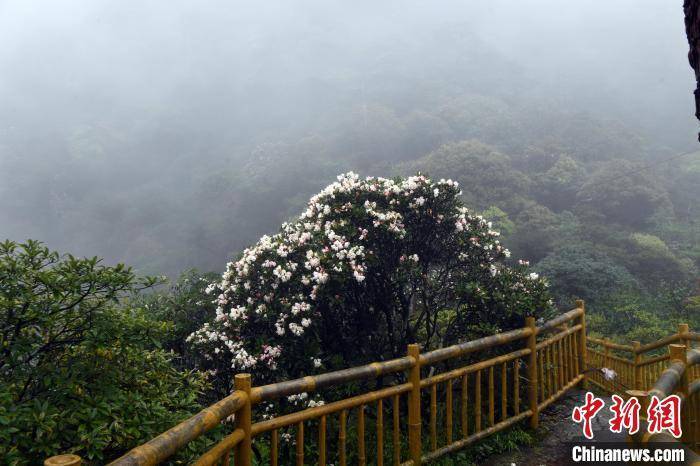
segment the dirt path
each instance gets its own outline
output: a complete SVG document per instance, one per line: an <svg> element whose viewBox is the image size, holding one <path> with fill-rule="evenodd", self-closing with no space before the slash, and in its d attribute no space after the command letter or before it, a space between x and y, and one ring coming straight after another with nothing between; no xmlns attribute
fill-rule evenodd
<svg viewBox="0 0 700 466"><path fill-rule="evenodd" d="M556 402L540 414L540 426L536 434L536 440L534 445L512 452L490 458L481 464L489 466L559 466L575 464L570 460L571 450L570 442L590 442L583 436L580 424L574 423L571 419L571 414L574 407L583 405L585 392L580 390L573 390L564 397ZM612 416L610 409L612 402L611 398L607 396L598 396L605 400L605 407L599 411L592 424L594 436L593 443L626 443L626 433L617 434L610 432L608 423ZM685 447L687 464L700 464L700 456L694 453Z"/></svg>
<svg viewBox="0 0 700 466"><path fill-rule="evenodd" d="M518 466L555 466L569 464L570 448L566 442L573 442L586 441L579 424L574 423L571 419L571 414L574 406L583 404L584 392L580 390L572 390L571 392L540 413L540 424L535 445L516 451L490 458L482 464L490 466L509 466L514 464ZM625 434L616 434L609 432L608 423L612 415L608 408L613 401L608 397L602 397L606 402L605 408L600 411L593 421L594 438L596 442L624 442L626 438Z"/></svg>

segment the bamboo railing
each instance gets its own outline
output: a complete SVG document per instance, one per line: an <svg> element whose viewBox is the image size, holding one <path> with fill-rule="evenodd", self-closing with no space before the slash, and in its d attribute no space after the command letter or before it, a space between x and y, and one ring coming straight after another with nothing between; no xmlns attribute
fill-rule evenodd
<svg viewBox="0 0 700 466"><path fill-rule="evenodd" d="M691 332L687 324L680 324L676 333L652 343L642 345L636 341L629 345L616 344L609 341L588 337L587 341L591 346L588 351L590 365L595 369L606 368L613 369L618 375L613 379L608 381L598 369L591 372L590 381L603 390L625 396L637 396L642 404L641 415L645 416L650 396L662 398L672 394L678 394L682 401L682 409L681 414L683 435L681 441L696 453L700 453L700 351L692 347L694 342L700 341L700 334ZM649 434L641 431L631 439L636 443L663 442L675 442L674 438L667 434ZM666 353L657 354L666 349Z"/></svg>
<svg viewBox="0 0 700 466"><path fill-rule="evenodd" d="M681 438L677 439L666 433L651 433L642 431L630 437L630 441L635 444L647 445L657 443L672 443L680 441L696 454L700 454L700 378L694 378L700 365L700 351L681 344L669 344L668 365L655 382L650 390L629 390L626 395L639 397L642 406L640 412L642 418L646 421L646 412L652 396L662 399L672 394L679 395L681 402L681 420L682 434ZM695 464L700 463L700 456L696 456L690 463ZM698 341L697 334L690 339Z"/></svg>
<svg viewBox="0 0 700 466"><path fill-rule="evenodd" d="M196 466L221 465L251 466L254 444L263 445L263 464L278 465L282 448L293 449L293 458L297 465L311 464L366 465L369 454L376 465L419 465L456 451L526 419L531 427L538 427L539 412L577 385L586 385L587 352L584 302L578 300L576 308L537 327L533 317L528 317L522 328L422 353L418 345L410 344L405 357L258 387L252 387L250 374L237 374L233 394L148 442L132 450L110 464L115 466L159 464L234 414L235 426L230 433L195 461ZM399 382L394 385L366 391L344 399L255 422L253 416L256 407L285 397L353 383L366 383L393 374ZM62 455L46 460L45 465L80 465L80 458L74 455ZM289 431L294 431L294 441L282 444L281 437L288 438Z"/></svg>
<svg viewBox="0 0 700 466"><path fill-rule="evenodd" d="M669 345L678 343L692 350L692 343L700 340L700 334L689 331L688 324L680 324L676 333L654 342L643 345L636 341L629 345L614 343L606 339L599 339L588 336L588 361L591 367L597 369L605 367L614 370L617 375L613 380L607 380L602 372L595 370L590 373L589 378L593 384L610 393L623 393L627 390L651 390L666 368L670 359L670 352L663 352ZM689 377L693 380L700 378L700 367L694 366L689 368Z"/></svg>

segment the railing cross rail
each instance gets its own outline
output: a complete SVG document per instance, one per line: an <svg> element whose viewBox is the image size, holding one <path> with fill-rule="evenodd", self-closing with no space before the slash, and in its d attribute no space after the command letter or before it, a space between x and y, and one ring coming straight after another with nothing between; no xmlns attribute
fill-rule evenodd
<svg viewBox="0 0 700 466"><path fill-rule="evenodd" d="M300 465L305 463L304 441L318 441L318 463L323 464L332 459L326 447L336 425L339 465L345 466L356 451L347 451L349 430L347 424L351 411L357 416L358 463L363 464L372 452L383 456L377 462L384 463L384 454L390 456L387 463L419 465L469 445L525 419L533 429L538 426L540 412L576 385L586 389L589 383L610 391L616 386L604 381L596 368L602 365L614 367L620 371L621 386L640 391L650 388L649 380L656 380L666 359L679 365L680 349L669 356L644 358L645 353L679 342L687 347L700 338L685 325L679 326L676 334L646 345L635 342L629 345L588 337L586 333L585 303L577 300L575 309L537 326L533 317L527 317L522 328L422 353L418 345L410 344L405 357L258 387L253 387L250 374L237 374L233 394L111 463L115 465L156 465L230 416L236 416L233 431L196 461L195 465L229 464L231 455L236 466L250 466L253 441L269 441L270 464L277 466L280 452L280 429L296 429L295 462ZM259 422L253 422L254 407L262 402L357 381L367 381L387 374L406 373L405 383L378 389ZM74 455L63 455L45 460L48 466L74 466L80 464L80 458ZM422 377L421 368L443 362L453 362L456 368ZM688 398L700 390L700 382L690 383L691 369L686 371L682 389ZM422 433L426 412L429 412L430 451L424 451ZM401 397L406 398L407 427L406 438L400 433ZM407 458L401 457L402 437L408 442ZM308 433L305 424L313 420L318 434ZM368 416L377 420L373 425L379 430L373 434L367 423ZM466 355L478 360L465 365L459 359ZM684 368L700 357L694 353L684 362ZM526 395L527 411L520 410L520 397ZM524 339L521 349L512 350L512 343ZM389 422L383 422L385 410L392 411ZM497 348L508 348L506 354L492 354ZM422 403L422 398L428 392L431 403ZM444 435L437 435L438 426L444 427ZM391 450L384 444L384 439L390 439ZM488 387L487 393L482 396L484 382ZM458 405L458 415L454 416L455 400ZM527 367L522 376L519 370L521 365ZM588 347L602 346L602 352ZM392 428L391 435L384 435L387 428ZM488 418L483 426L482 411ZM631 358L620 357L618 353L628 354ZM455 388L461 394L453 398ZM455 430L462 434L453 439Z"/></svg>

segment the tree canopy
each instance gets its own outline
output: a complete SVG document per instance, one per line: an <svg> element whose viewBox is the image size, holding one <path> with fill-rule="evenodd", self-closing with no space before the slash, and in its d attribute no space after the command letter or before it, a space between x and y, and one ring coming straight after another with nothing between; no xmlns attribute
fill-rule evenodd
<svg viewBox="0 0 700 466"><path fill-rule="evenodd" d="M470 212L460 201L458 183L448 180L433 181L422 175L396 179L361 177L349 172L310 199L307 210L295 221L284 225L277 235L263 236L257 244L244 250L239 260L229 263L221 281L209 287L217 302L216 318L191 335L190 340L202 351L219 378L231 379L231 372L255 370L257 382L307 374L321 368L338 368L404 354L407 343L420 342L427 349L448 345L467 336L522 325L523 315L545 316L552 308L545 281L522 264L509 266L502 262L510 255L487 220Z"/></svg>
<svg viewBox="0 0 700 466"><path fill-rule="evenodd" d="M207 383L200 373L176 369L172 363L173 355L159 348L173 328L171 323L157 319L142 307L122 305L129 295L155 284L155 279L138 279L130 269L122 265L104 266L98 258L76 258L70 255L62 256L35 240L20 244L6 240L0 246L0 455L7 464L30 464L55 454L72 451L79 454L88 461L102 464L173 425L199 408L199 398Z"/></svg>

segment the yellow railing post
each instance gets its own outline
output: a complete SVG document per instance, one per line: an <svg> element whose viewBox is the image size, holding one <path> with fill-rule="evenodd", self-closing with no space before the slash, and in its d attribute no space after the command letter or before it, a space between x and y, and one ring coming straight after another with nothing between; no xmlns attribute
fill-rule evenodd
<svg viewBox="0 0 700 466"><path fill-rule="evenodd" d="M531 330L531 332L527 339L527 346L530 351L528 359L528 365L527 369L528 379L528 405L532 413L530 419L530 427L535 430L539 425L538 402L537 398L538 386L536 341L537 337L536 333L537 329L535 323L535 317L526 317L525 326Z"/></svg>
<svg viewBox="0 0 700 466"><path fill-rule="evenodd" d="M577 300L576 302L577 308L579 308L583 311L580 317L580 322L581 326L579 342L579 370L583 377L581 383L581 387L584 391L588 388L587 375L586 376L587 364L587 350L586 333L585 310L585 304L583 300Z"/></svg>
<svg viewBox="0 0 700 466"><path fill-rule="evenodd" d="M234 379L235 389L245 392L247 396L244 406L239 409L235 414L236 424L236 428L242 429L244 433L244 438L238 445L236 449L235 460L235 466L251 466L252 448L251 426L252 422L252 412L250 395L251 391L251 374L237 374Z"/></svg>
<svg viewBox="0 0 700 466"><path fill-rule="evenodd" d="M639 401L640 407L639 415L640 425L641 426L645 425L647 420L647 408L649 403L648 392L641 390L626 390L625 393L628 398L635 398ZM632 435L628 434L626 440L628 444L635 445L644 440L644 429L640 429L638 432Z"/></svg>
<svg viewBox="0 0 700 466"><path fill-rule="evenodd" d="M678 326L678 333L680 337L680 339L679 344L683 345L687 348L685 349L689 349L691 348L690 344L690 340L685 339L681 336L688 333L689 333L689 325L686 323L680 323Z"/></svg>
<svg viewBox="0 0 700 466"><path fill-rule="evenodd" d="M44 466L81 466L81 459L79 456L71 454L65 454L63 455L54 456L49 458L44 461Z"/></svg>
<svg viewBox="0 0 700 466"><path fill-rule="evenodd" d="M682 436L682 441L686 443L690 441L690 426L688 421L690 420L692 413L690 409L689 390L689 385L688 368L686 365L678 383L677 392L682 399L681 414ZM678 344L669 344L670 362L676 361L680 361L687 365L686 345Z"/></svg>
<svg viewBox="0 0 700 466"><path fill-rule="evenodd" d="M296 464L304 465L304 430L314 419L319 419L319 464L325 464L326 416L340 412L338 444L340 466L346 465L346 427L348 410L358 407L358 464L365 463L365 404L377 401L377 463L383 463L382 449L384 432L382 401L392 395L394 464L398 464L401 458L400 429L400 396L408 392L408 445L411 465L422 466L421 364L428 366L472 352L484 350L526 338L526 348L430 377L426 381L426 386L431 387L433 419L431 425L436 426L437 384L447 383L445 428L448 447L437 449L433 440L433 450L425 456L431 460L503 429L520 420L519 367L527 355L527 390L530 427L537 428L539 424L539 409L560 397L569 380L583 379L586 366L585 310L583 301L577 301L577 309L537 327L535 317L527 317L523 328L436 350L422 355L418 344L407 345L407 357L324 374L323 379L310 376L253 389L250 374L237 374L234 379L234 393L128 453L113 464L161 464L172 454L233 415L235 420L235 431L217 444L200 458L200 462L208 464L214 459L223 466L229 466L229 454L233 454L236 466L252 466L252 429L258 434L270 432L270 465L278 464L278 429L297 425ZM336 406L297 411L294 418L279 417L275 420L252 424L252 400L259 402L276 400L287 394L314 391L318 380L323 380L324 386L331 386L407 371L407 384L373 391L349 398ZM453 381L461 377L462 386L461 401L461 425L466 441L452 442ZM469 439L467 426L468 376L473 373L474 377L474 438ZM482 374L488 369L488 405L489 427L482 431ZM81 460L77 455L61 455L44 460L45 466L80 466ZM501 390L500 423L495 423L495 368L500 364ZM508 365L512 360L513 364L514 417L508 418ZM544 334L557 329L558 334L541 342L542 347L538 355L537 332ZM561 321L569 322L579 318L578 332L568 331ZM606 348L630 350L629 346L606 343ZM675 336L659 342L655 347L677 340ZM617 358L606 351L606 360L616 362ZM687 376L683 383L684 394L688 391ZM694 334L680 332L690 339L695 339ZM634 380L639 384L639 375L635 372ZM640 366L635 358L635 370ZM542 368L546 358L547 369Z"/></svg>
<svg viewBox="0 0 700 466"><path fill-rule="evenodd" d="M644 390L642 374L642 368L641 364L642 360L642 356L639 350L642 342L636 341L632 341L633 351L634 351L633 358L634 359L633 366L633 390Z"/></svg>
<svg viewBox="0 0 700 466"><path fill-rule="evenodd" d="M421 379L420 368L420 349L418 344L410 344L408 347L408 356L413 358L414 360L409 372L409 382L412 386L409 396L408 418L409 438L409 449L413 466L417 466L421 465L422 449L421 430L420 383Z"/></svg>

